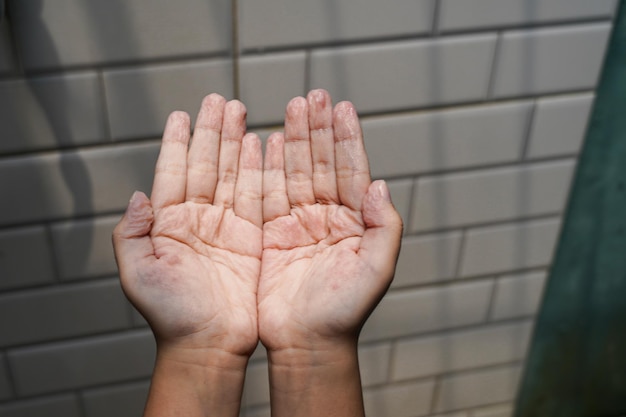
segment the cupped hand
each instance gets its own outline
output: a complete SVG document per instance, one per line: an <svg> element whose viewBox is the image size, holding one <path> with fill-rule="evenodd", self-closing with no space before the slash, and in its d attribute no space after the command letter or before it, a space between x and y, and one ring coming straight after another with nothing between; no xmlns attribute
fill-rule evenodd
<svg viewBox="0 0 626 417"><path fill-rule="evenodd" d="M262 254L262 154L260 140L256 135L245 134L245 107L238 101L226 102L221 96L214 94L204 98L190 144L190 121L186 113L173 112L167 121L156 169L151 199L140 193L134 193L125 215L114 231L114 246L124 292L149 323L156 337L158 345L174 345L189 348L215 348L239 355L250 355L258 341L256 295Z"/></svg>
<svg viewBox="0 0 626 417"><path fill-rule="evenodd" d="M382 297L392 280L402 232L402 221L393 207L386 184L382 181L371 182L359 121L353 106L347 102L338 103L333 110L330 96L324 90L315 90L305 98L295 98L287 105L284 134L274 132L268 140L265 160L263 190L263 246L262 265L258 291L259 336L262 342L271 351L294 348L312 349L325 344L357 339L361 326Z"/></svg>

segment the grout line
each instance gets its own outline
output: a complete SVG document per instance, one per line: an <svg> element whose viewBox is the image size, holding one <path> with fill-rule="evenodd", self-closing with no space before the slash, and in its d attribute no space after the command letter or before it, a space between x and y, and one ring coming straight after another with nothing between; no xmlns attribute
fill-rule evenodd
<svg viewBox="0 0 626 417"><path fill-rule="evenodd" d="M439 37L440 35L439 24L441 16L441 11L440 13L441 7L441 1L439 0L433 0L434 2L433 13L432 32L432 36L435 37Z"/></svg>
<svg viewBox="0 0 626 417"><path fill-rule="evenodd" d="M78 405L79 414L84 417L88 415L87 413L87 409L85 403L84 395L83 394L83 390L78 390L74 391L74 395L76 396L76 401Z"/></svg>
<svg viewBox="0 0 626 417"><path fill-rule="evenodd" d="M466 244L467 238L466 239L467 233L467 229L461 229L461 238L459 243L458 254L456 262L454 269L453 277L457 279L460 277L462 262L464 258Z"/></svg>
<svg viewBox="0 0 626 417"><path fill-rule="evenodd" d="M311 90L312 86L311 85L311 74L312 70L311 66L312 60L311 51L307 49L306 51L305 49L305 60L304 83L304 87L303 97L306 97L307 92Z"/></svg>
<svg viewBox="0 0 626 417"><path fill-rule="evenodd" d="M108 143L112 143L114 142L112 134L110 115L108 105L108 101L106 91L103 71L98 69L97 73L98 81L98 85L101 91L101 98L100 102L102 107L103 120L104 126L105 138L108 139Z"/></svg>
<svg viewBox="0 0 626 417"><path fill-rule="evenodd" d="M436 405L440 395L441 387L441 380L442 374L437 374L439 375L435 375L434 382L434 386L431 400L430 409L429 408L430 414L434 414L435 413Z"/></svg>
<svg viewBox="0 0 626 417"><path fill-rule="evenodd" d="M498 291L499 276L495 276L493 279L493 284L487 307L485 318L485 323L489 323L492 317L495 301Z"/></svg>
<svg viewBox="0 0 626 417"><path fill-rule="evenodd" d="M525 126L524 138L521 145L519 162L523 162L527 161L528 150L530 146L532 130L535 120L537 111L538 103L535 99L529 113L526 128Z"/></svg>
<svg viewBox="0 0 626 417"><path fill-rule="evenodd" d="M493 57L491 65L491 71L487 87L487 93L484 101L488 101L493 98L493 93L496 77L497 79L498 64L498 60L500 53L502 41L502 33L498 33L494 49Z"/></svg>
<svg viewBox="0 0 626 417"><path fill-rule="evenodd" d="M62 282L61 275L61 270L59 262L57 258L57 251L55 250L56 244L55 246L50 222L46 222L44 225L45 237L46 242L50 251L49 253L51 266L54 277L54 283L57 284Z"/></svg>
<svg viewBox="0 0 626 417"><path fill-rule="evenodd" d="M2 361L4 365L6 371L6 375L10 386L11 396L12 397L6 400L16 399L18 398L17 391L17 386L15 377L15 373L11 366L11 364L8 357L8 353L3 348L2 353Z"/></svg>
<svg viewBox="0 0 626 417"><path fill-rule="evenodd" d="M411 188L409 194L409 201L407 215L406 223L403 229L403 237L411 233L412 229L413 217L413 211L415 207L417 199L417 189L419 176L414 178L410 178L412 179Z"/></svg>
<svg viewBox="0 0 626 417"><path fill-rule="evenodd" d="M238 22L239 14L238 0L231 0L231 34L232 50L233 72L233 93L235 99L240 100L241 96L240 87L240 65L239 30L239 26Z"/></svg>

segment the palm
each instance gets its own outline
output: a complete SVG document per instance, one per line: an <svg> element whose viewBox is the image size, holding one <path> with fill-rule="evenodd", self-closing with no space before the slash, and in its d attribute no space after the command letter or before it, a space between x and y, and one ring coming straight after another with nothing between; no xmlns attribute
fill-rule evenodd
<svg viewBox="0 0 626 417"><path fill-rule="evenodd" d="M260 328L268 335L283 333L291 336L299 332L313 333L318 337L327 338L354 331L364 314L363 309L366 304L357 296L361 291L363 275L367 273L367 265L358 254L365 227L360 213L340 205L325 205L315 204L293 209L289 215L279 217L265 224L263 234L264 246L262 272L258 294L260 322Z"/></svg>
<svg viewBox="0 0 626 417"><path fill-rule="evenodd" d="M241 345L256 344L256 290L260 266L261 229L245 220L236 216L233 210L207 204L185 203L166 207L156 213L151 234L157 260L148 265L140 282L146 284L138 290L141 294L144 313L148 317L158 316L159 320L152 324L159 337L170 338L188 336L201 337L203 342L213 340L224 340L227 336Z"/></svg>

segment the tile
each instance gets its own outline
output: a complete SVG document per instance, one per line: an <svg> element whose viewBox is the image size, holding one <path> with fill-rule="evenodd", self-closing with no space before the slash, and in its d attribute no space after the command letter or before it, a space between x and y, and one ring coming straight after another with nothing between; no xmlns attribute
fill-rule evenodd
<svg viewBox="0 0 626 417"><path fill-rule="evenodd" d="M363 386L366 387L379 384L383 384L387 382L389 370L389 363L391 348L390 344L376 344L378 345L362 346L359 347L359 361L361 380Z"/></svg>
<svg viewBox="0 0 626 417"><path fill-rule="evenodd" d="M512 31L503 33L496 63L493 90L493 96L498 98L534 94L541 94L572 90L591 89L596 85L611 27L609 23L594 24L531 30Z"/></svg>
<svg viewBox="0 0 626 417"><path fill-rule="evenodd" d="M495 294L491 314L491 320L511 319L509 318L528 316L536 314L538 311L544 288L547 279L546 272L541 271L522 274L509 275L501 277L496 281Z"/></svg>
<svg viewBox="0 0 626 417"><path fill-rule="evenodd" d="M521 322L510 324L484 327L473 330L466 330L446 333L441 335L399 341L396 346L392 373L394 381L417 378L456 371L512 362L523 358L526 352L531 333L531 322Z"/></svg>
<svg viewBox="0 0 626 417"><path fill-rule="evenodd" d="M462 234L458 232L412 237L403 238L401 249L397 264L395 277L392 286L399 287L430 283L454 278L459 257Z"/></svg>
<svg viewBox="0 0 626 417"><path fill-rule="evenodd" d="M526 101L503 104L472 106L442 111L415 113L397 116L363 118L362 123L366 148L370 156L370 165L373 177L383 177L420 174L435 171L516 161L519 157L519 153L526 135L532 104Z"/></svg>
<svg viewBox="0 0 626 417"><path fill-rule="evenodd" d="M399 291L387 294L365 324L361 336L361 341L368 341L384 339L401 336L415 335L425 332L479 323L485 320L493 283L489 280L457 284L433 288Z"/></svg>
<svg viewBox="0 0 626 417"><path fill-rule="evenodd" d="M325 43L366 39L404 36L428 33L431 29L434 6L434 0L393 0L382 3L374 0L339 0L331 2L315 2L303 0L273 0L269 1L245 1L240 3L241 47L247 49Z"/></svg>
<svg viewBox="0 0 626 417"><path fill-rule="evenodd" d="M456 103L482 99L486 96L497 35L485 34L432 40L406 41L313 50L311 54L310 88L326 88L336 101L349 100L354 103L358 111L363 113L431 106L439 104Z"/></svg>
<svg viewBox="0 0 626 417"><path fill-rule="evenodd" d="M242 405L246 407L255 406L265 404L269 404L270 398L270 391L267 361L261 361L249 365L247 371L244 386Z"/></svg>
<svg viewBox="0 0 626 417"><path fill-rule="evenodd" d="M247 121L249 125L277 123L283 123L286 105L292 97L305 95L306 55L304 51L248 56L243 56L239 62L240 99L246 105L248 112ZM254 25L258 27L262 25Z"/></svg>
<svg viewBox="0 0 626 417"><path fill-rule="evenodd" d="M142 381L142 382L120 385L83 391L82 400L85 410L85 417L107 417L111 416L122 417L134 417L142 415L147 398L149 389L149 381Z"/></svg>
<svg viewBox="0 0 626 417"><path fill-rule="evenodd" d="M403 221L405 229L408 223L413 185L413 179L405 179L403 180L392 180L386 181L395 209L398 211Z"/></svg>
<svg viewBox="0 0 626 417"><path fill-rule="evenodd" d="M45 229L42 225L22 228L0 230L0 274L2 278L0 282L0 289L9 289L54 282L55 277L53 263ZM34 258L38 262L32 262Z"/></svg>
<svg viewBox="0 0 626 417"><path fill-rule="evenodd" d="M188 112L194 121L204 95L217 92L229 99L233 96L232 66L230 60L218 59L216 60L187 62L105 71L103 75L111 133L114 140L142 137L160 137L167 118L172 111L181 110Z"/></svg>
<svg viewBox="0 0 626 417"><path fill-rule="evenodd" d="M100 384L106 384L148 378L152 372L155 355L155 346L152 334L149 330L141 330L66 342L62 342L12 350L8 354L9 361L14 372L16 390L19 396L28 396L63 390L82 388Z"/></svg>
<svg viewBox="0 0 626 417"><path fill-rule="evenodd" d="M0 205L0 225L47 220L56 220L66 217L116 211L122 211L126 208L129 198L135 190L149 191L151 187L155 163L159 148L159 142L148 142L139 144L121 145L60 153L45 154L0 160L0 194L8 201L20 202L13 205ZM20 182L12 181L12 178L20 178Z"/></svg>
<svg viewBox="0 0 626 417"><path fill-rule="evenodd" d="M12 319L0 321L0 345L5 346L47 341L56 339L90 334L127 328L131 326L125 298L117 279L109 279L85 284L60 286L8 293L0 295L0 316Z"/></svg>
<svg viewBox="0 0 626 417"><path fill-rule="evenodd" d="M438 397L435 406L436 411L446 411L467 408L512 400L516 392L521 372L521 367L517 365L462 374L442 378Z"/></svg>
<svg viewBox="0 0 626 417"><path fill-rule="evenodd" d="M530 24L589 19L608 18L612 15L615 8L615 0L543 0L539 1L525 0L441 0L440 5L439 30L448 31ZM480 9L480 13L475 12Z"/></svg>
<svg viewBox="0 0 626 417"><path fill-rule="evenodd" d="M10 33L11 33L10 24L5 20L0 23L0 75L6 75L14 72L17 68L17 64L15 58L13 49L11 44L11 40Z"/></svg>
<svg viewBox="0 0 626 417"><path fill-rule="evenodd" d="M67 280L117 274L117 268L113 252L111 241L112 232L122 215L116 215L84 220L71 221L53 224L51 228L53 246L61 279Z"/></svg>
<svg viewBox="0 0 626 417"><path fill-rule="evenodd" d="M10 1L11 19L14 24L18 44L26 68L33 70L85 65L99 65L169 57L176 57L224 52L230 48L231 5L229 0L217 0L209 2L198 0L187 0L184 7L167 0L144 1L140 0L111 0L104 2L95 2L84 0L58 0L53 3L37 1L19 1Z"/></svg>
<svg viewBox="0 0 626 417"><path fill-rule="evenodd" d="M92 144L107 141L104 114L102 106L102 93L99 86L97 74L89 72L69 75L0 81L0 124L3 130L3 139L0 143L0 153L36 150Z"/></svg>
<svg viewBox="0 0 626 417"><path fill-rule="evenodd" d="M561 161L535 164L429 177L418 179L411 220L411 231L418 232L482 223L510 220L526 217L559 213L563 210L568 194L571 179L573 175L575 160Z"/></svg>
<svg viewBox="0 0 626 417"><path fill-rule="evenodd" d="M513 404L505 404L503 405L498 405L485 407L473 410L471 417L513 417L514 408Z"/></svg>
<svg viewBox="0 0 626 417"><path fill-rule="evenodd" d="M480 228L471 230L467 233L460 271L460 275L464 277L485 274L490 274L524 268L545 267L550 264L560 228L560 219L555 219L527 222Z"/></svg>
<svg viewBox="0 0 626 417"><path fill-rule="evenodd" d="M562 97L541 99L537 102L526 158L554 157L552 156L577 154L581 149L594 99L594 94L585 94Z"/></svg>
<svg viewBox="0 0 626 417"><path fill-rule="evenodd" d="M12 385L10 381L9 374L9 370L8 370L4 355L0 355L0 401L8 400L13 397L13 390Z"/></svg>
<svg viewBox="0 0 626 417"><path fill-rule="evenodd" d="M389 386L364 390L363 394L364 398L365 414L369 416L413 417L426 415L430 409L435 385L433 381L422 382Z"/></svg>
<svg viewBox="0 0 626 417"><path fill-rule="evenodd" d="M6 417L82 417L79 404L74 395L67 394L57 396L38 398L0 404L0 416Z"/></svg>

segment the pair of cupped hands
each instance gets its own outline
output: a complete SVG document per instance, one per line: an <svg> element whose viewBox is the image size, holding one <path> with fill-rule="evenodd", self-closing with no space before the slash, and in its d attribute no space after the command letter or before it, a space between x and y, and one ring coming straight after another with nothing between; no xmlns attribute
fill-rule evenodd
<svg viewBox="0 0 626 417"><path fill-rule="evenodd" d="M264 157L260 138L255 133L246 133L246 107L240 102L212 94L204 98L191 136L189 115L174 111L167 120L156 168L151 198L137 191L112 235L123 291L152 327L159 349L207 350L248 357L260 340L270 352L286 349L323 349L336 343L355 342L365 320L383 296L393 277L402 231L402 221L392 204L386 182L371 180L358 117L351 102L339 102L334 108L328 92L314 89L305 97L293 98L286 107L284 133L276 132L269 136Z"/></svg>

